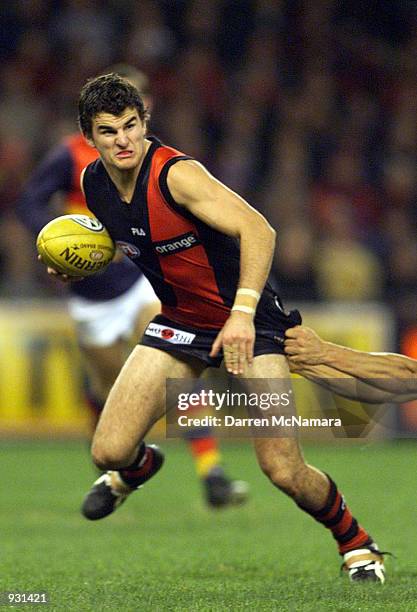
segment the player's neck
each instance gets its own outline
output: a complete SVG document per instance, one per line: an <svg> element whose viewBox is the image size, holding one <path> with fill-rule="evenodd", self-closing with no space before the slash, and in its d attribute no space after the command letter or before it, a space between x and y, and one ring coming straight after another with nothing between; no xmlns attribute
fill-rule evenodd
<svg viewBox="0 0 417 612"><path fill-rule="evenodd" d="M138 164L134 168L127 170L121 170L113 166L108 167L104 163L107 173L108 173L118 192L121 199L126 203L130 203L133 197L136 185L137 179L145 157L152 142L145 140L145 144L143 154Z"/></svg>

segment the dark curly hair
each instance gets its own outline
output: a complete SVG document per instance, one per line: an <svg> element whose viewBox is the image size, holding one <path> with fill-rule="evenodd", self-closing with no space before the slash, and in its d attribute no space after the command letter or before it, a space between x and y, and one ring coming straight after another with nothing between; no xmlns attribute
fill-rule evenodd
<svg viewBox="0 0 417 612"><path fill-rule="evenodd" d="M79 126L83 134L88 138L92 138L92 122L94 117L100 113L108 113L117 116L121 115L126 108L133 108L137 109L140 119L145 123L149 120L149 115L138 89L132 85L129 81L115 73L111 73L87 80L80 93L78 108L78 120Z"/></svg>

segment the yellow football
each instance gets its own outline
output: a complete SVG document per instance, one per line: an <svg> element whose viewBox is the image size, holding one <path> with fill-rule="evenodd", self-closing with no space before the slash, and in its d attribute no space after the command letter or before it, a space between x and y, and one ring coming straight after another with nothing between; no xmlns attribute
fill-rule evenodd
<svg viewBox="0 0 417 612"><path fill-rule="evenodd" d="M36 243L37 249L43 263L64 274L72 276L88 276L106 268L113 258L116 250L115 244L106 229L98 219L80 214L70 214L57 217L43 227L38 236Z"/></svg>

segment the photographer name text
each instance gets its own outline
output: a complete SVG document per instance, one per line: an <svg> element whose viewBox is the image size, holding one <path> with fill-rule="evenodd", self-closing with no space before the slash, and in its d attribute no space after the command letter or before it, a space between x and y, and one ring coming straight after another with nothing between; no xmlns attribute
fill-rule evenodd
<svg viewBox="0 0 417 612"><path fill-rule="evenodd" d="M259 427L306 427L310 428L321 427L342 427L342 420L338 418L308 418L296 416L277 416L273 415L256 418L239 418L231 415L217 416L205 416L201 418L191 417L184 415L180 415L177 420L179 426L187 428L194 427L240 427L244 428Z"/></svg>

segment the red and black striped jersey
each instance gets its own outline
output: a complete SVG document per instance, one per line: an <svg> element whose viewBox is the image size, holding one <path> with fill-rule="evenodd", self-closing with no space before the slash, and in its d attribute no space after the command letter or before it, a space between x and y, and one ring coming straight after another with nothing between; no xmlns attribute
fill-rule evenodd
<svg viewBox="0 0 417 612"><path fill-rule="evenodd" d="M119 246L142 270L149 280L162 304L162 313L171 320L191 326L205 328L221 328L228 317L234 300L239 278L240 254L238 242L204 223L174 201L167 184L167 175L171 166L180 160L191 159L177 150L161 144L156 138L150 138L151 144L142 163L131 202L127 203L121 199L101 160L96 161L87 167L84 177L84 186L88 208L100 219Z"/></svg>
<svg viewBox="0 0 417 612"><path fill-rule="evenodd" d="M167 184L167 175L170 167L176 162L189 158L177 150L162 145L157 139L153 139L141 166L132 200L129 204L123 202L100 160L89 165L84 176L84 186L88 208L104 223L113 238L126 254L140 267L151 283L162 304L162 314L175 321L198 327L220 328L228 317L236 290L239 272L239 249L235 240L213 229L176 204L169 191Z"/></svg>

